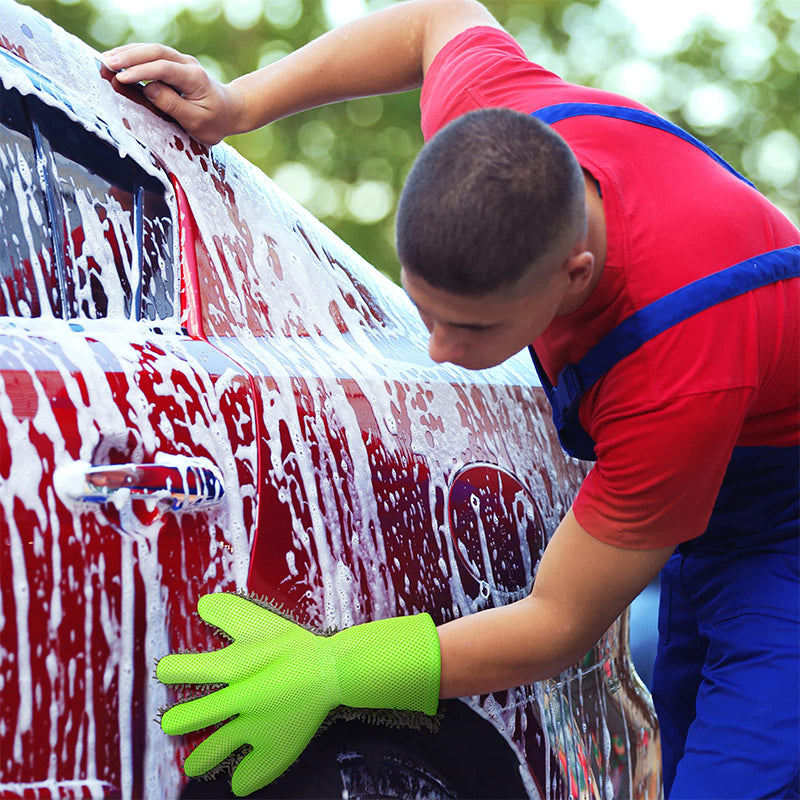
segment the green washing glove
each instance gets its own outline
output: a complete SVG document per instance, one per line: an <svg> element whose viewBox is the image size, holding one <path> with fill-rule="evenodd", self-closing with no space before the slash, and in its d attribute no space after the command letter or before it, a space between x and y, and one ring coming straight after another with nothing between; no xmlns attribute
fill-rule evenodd
<svg viewBox="0 0 800 800"><path fill-rule="evenodd" d="M171 735L188 733L234 717L197 746L185 761L185 775L192 777L206 773L246 743L253 747L232 773L232 790L238 796L249 794L273 781L297 759L331 710L341 705L357 708L421 711L432 716L437 712L440 676L439 638L432 618L426 614L386 619L355 626L328 637L317 635L239 595L228 593L202 595L197 604L201 618L228 634L234 641L222 649L209 652L166 655L158 662L156 676L164 684L226 683L225 687L205 696L170 707L160 720L163 731Z"/></svg>

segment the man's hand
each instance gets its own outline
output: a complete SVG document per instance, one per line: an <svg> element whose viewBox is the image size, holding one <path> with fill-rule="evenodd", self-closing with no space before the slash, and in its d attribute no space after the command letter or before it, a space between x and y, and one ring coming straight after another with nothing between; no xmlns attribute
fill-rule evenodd
<svg viewBox="0 0 800 800"><path fill-rule="evenodd" d="M213 693L172 707L165 712L160 723L166 734L179 735L229 720L204 740L186 759L184 770L188 776L203 775L246 744L252 748L232 773L232 792L244 796L272 782L296 760L331 710L341 705L359 708L407 710L435 714L438 707L440 662L438 638L433 620L426 614L386 619L348 628L330 637L319 636L241 596L223 593L201 596L197 612L207 622L226 632L234 642L218 651L167 655L157 665L157 678L165 684L228 684Z"/></svg>
<svg viewBox="0 0 800 800"><path fill-rule="evenodd" d="M190 135L206 145L215 144L227 136L244 130L245 100L243 93L234 86L221 84L212 78L194 58L160 44L128 44L103 53L107 66L116 72L116 80L124 84L134 84L141 81L149 81L143 92L155 106L176 120Z"/></svg>

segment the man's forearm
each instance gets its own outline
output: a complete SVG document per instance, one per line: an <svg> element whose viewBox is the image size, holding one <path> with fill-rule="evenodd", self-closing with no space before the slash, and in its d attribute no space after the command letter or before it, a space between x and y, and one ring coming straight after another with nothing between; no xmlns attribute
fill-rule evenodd
<svg viewBox="0 0 800 800"><path fill-rule="evenodd" d="M251 130L281 118L310 108L356 97L405 91L421 86L425 29L431 9L431 2L412 0L365 16L327 33L271 65L236 79L229 85L241 92L245 98L244 129Z"/></svg>
<svg viewBox="0 0 800 800"><path fill-rule="evenodd" d="M558 630L558 620L543 607L537 609L535 600L530 597L512 605L487 610L451 621L438 627L441 653L441 672L440 695L443 699L489 693L552 677L575 662L591 648L592 644L569 647L569 640L577 641L567 630Z"/></svg>
<svg viewBox="0 0 800 800"><path fill-rule="evenodd" d="M362 17L329 32L275 63L233 81L230 86L242 92L245 99L244 125L248 131L286 116L314 107L353 98L406 91L420 86L427 68L440 48L457 33L473 25L497 25L496 21L477 0L407 0Z"/></svg>
<svg viewBox="0 0 800 800"><path fill-rule="evenodd" d="M483 694L553 677L586 654L625 608L659 571L675 548L669 547L653 550L629 550L606 544L588 534L579 524L571 509L562 521L545 550L531 595L521 601L457 619L438 627L441 655L440 695L444 698Z"/></svg>

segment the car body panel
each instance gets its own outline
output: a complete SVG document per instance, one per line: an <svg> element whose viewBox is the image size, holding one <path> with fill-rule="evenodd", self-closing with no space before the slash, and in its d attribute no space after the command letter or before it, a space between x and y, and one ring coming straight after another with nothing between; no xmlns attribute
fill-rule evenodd
<svg viewBox="0 0 800 800"><path fill-rule="evenodd" d="M153 111L137 87L120 88L90 48L27 8L1 0L0 76L5 87L53 106L162 184L174 227L175 311L160 319L0 318L0 475L2 579L0 633L0 789L4 796L177 796L184 783L179 764L199 735L165 738L152 718L176 696L151 678L153 661L167 651L222 645L192 612L198 596L209 591L247 590L285 608L302 624L321 631L425 609L439 622L513 600L529 590L543 543L568 508L587 467L562 455L535 372L524 355L481 373L430 362L426 350L427 333L406 296L225 144L206 149ZM624 616L582 663L552 681L462 701L515 756L519 783L530 796L638 796L660 792L657 726L648 696L631 669ZM159 497L144 502L119 492L107 503L75 502L71 485L88 465L169 463L173 457L217 469L226 490L217 507L174 510ZM390 728L374 734L392 744Z"/></svg>

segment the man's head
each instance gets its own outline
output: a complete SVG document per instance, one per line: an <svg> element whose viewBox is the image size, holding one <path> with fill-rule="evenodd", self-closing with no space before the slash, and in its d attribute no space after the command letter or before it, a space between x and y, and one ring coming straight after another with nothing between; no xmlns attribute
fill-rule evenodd
<svg viewBox="0 0 800 800"><path fill-rule="evenodd" d="M450 361L473 369L495 365L527 345L586 288L592 273L592 255L585 251L587 220L584 175L568 145L551 128L532 117L505 109L487 109L463 115L439 132L422 150L410 173L401 196L397 218L397 245L404 285L431 334L430 352L435 361Z"/></svg>
<svg viewBox="0 0 800 800"><path fill-rule="evenodd" d="M586 213L582 170L566 142L547 125L532 116L505 109L494 108L467 113L447 125L421 151L407 179L399 203L397 218L397 251L402 266L438 288L464 295L477 295L511 287L524 276L537 275L544 281L586 231Z"/></svg>

